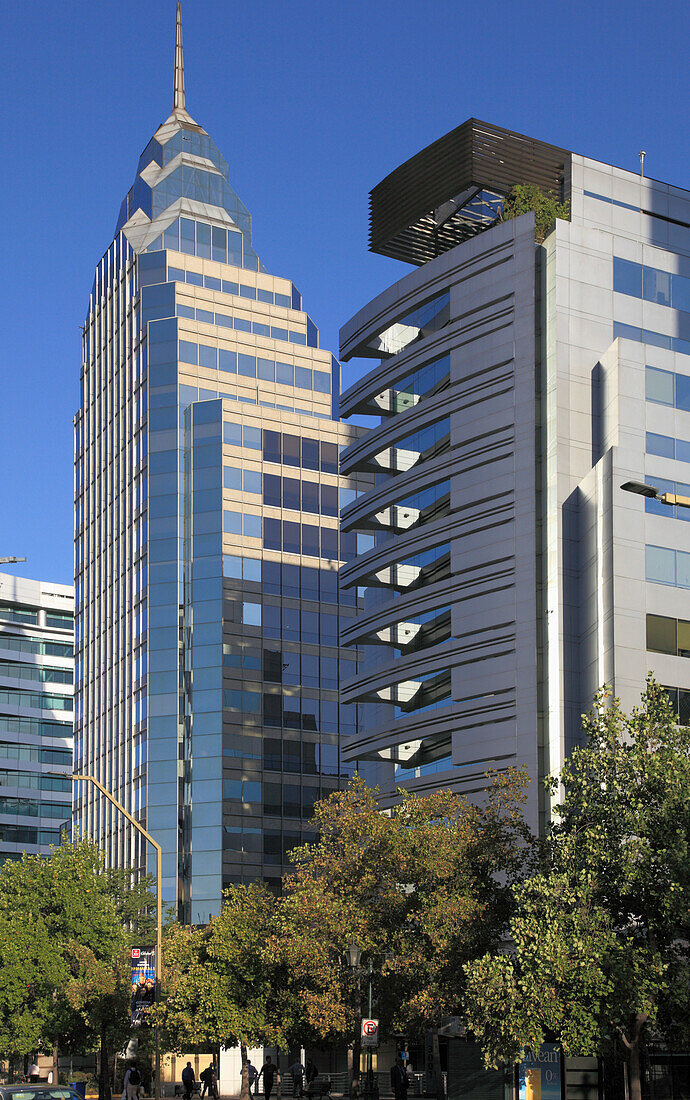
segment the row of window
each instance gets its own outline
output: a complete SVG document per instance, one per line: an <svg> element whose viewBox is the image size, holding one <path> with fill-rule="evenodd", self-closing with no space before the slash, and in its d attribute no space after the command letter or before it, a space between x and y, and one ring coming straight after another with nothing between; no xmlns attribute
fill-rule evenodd
<svg viewBox="0 0 690 1100"><path fill-rule="evenodd" d="M205 324L214 325L289 343L318 349L318 332L311 319L307 316L307 330L306 334L300 330L292 330L279 325L270 325L264 321L251 321L247 318L234 316L205 308L194 307L179 303L175 307L176 316L198 321ZM142 311L142 323L154 318L154 310L156 318L162 316L162 312L172 311L167 303L156 306L147 300L147 308ZM207 278L203 282L220 284L221 281ZM237 285L224 283L224 287ZM157 286L148 290L158 290ZM161 300L166 296L160 294ZM252 289L241 287L241 290ZM258 292L269 294L271 292ZM188 278L187 282L193 281Z"/></svg>
<svg viewBox="0 0 690 1100"><path fill-rule="evenodd" d="M313 611L294 607L274 605L267 603L263 607L263 633L266 638L322 645L334 647L338 645L338 615Z"/></svg>
<svg viewBox="0 0 690 1100"><path fill-rule="evenodd" d="M312 470L317 472L338 474L338 448L336 444L296 435L272 431L230 421L223 421L223 443L227 445L238 446L262 451L264 461Z"/></svg>
<svg viewBox="0 0 690 1100"><path fill-rule="evenodd" d="M20 605L0 604L0 618L12 622L38 625L39 609L29 609ZM60 629L68 629L72 627L74 616L69 613L61 613L53 611L45 611L45 626Z"/></svg>
<svg viewBox="0 0 690 1100"><path fill-rule="evenodd" d="M227 669L262 672L264 680L272 683L315 688L338 689L338 667L336 658L323 656L305 651L284 651L280 649L263 649L246 641L239 640L223 644L223 667ZM354 673L354 661L345 663ZM344 675L348 674L344 667Z"/></svg>
<svg viewBox="0 0 690 1100"><path fill-rule="evenodd" d="M656 433L646 432L646 452L651 454L686 462L690 462L690 441L676 438Z"/></svg>
<svg viewBox="0 0 690 1100"><path fill-rule="evenodd" d="M37 709L41 709L57 711L73 711L73 701L70 696L66 696L28 692L22 690L0 689L0 704L15 706L19 708L31 707Z"/></svg>
<svg viewBox="0 0 690 1100"><path fill-rule="evenodd" d="M263 461L269 462L326 473L338 474L339 449L337 444L331 443L297 435L269 430L263 430Z"/></svg>
<svg viewBox="0 0 690 1100"><path fill-rule="evenodd" d="M67 776L6 769L0 769L0 786L22 787L46 791L71 792L72 784L71 778Z"/></svg>
<svg viewBox="0 0 690 1100"><path fill-rule="evenodd" d="M690 313L690 278L617 257L613 259L613 285L614 291Z"/></svg>
<svg viewBox="0 0 690 1100"><path fill-rule="evenodd" d="M684 588L690 588L690 552L648 545L646 545L646 579L652 582Z"/></svg>
<svg viewBox="0 0 690 1100"><path fill-rule="evenodd" d="M660 615L646 614L646 648L650 651L685 657L690 657L690 621Z"/></svg>
<svg viewBox="0 0 690 1100"><path fill-rule="evenodd" d="M311 819L315 806L322 796L318 786L301 787L297 784L264 783L253 780L223 779L223 799L227 801L236 801L260 807L263 802L263 811L264 815Z"/></svg>
<svg viewBox="0 0 690 1100"><path fill-rule="evenodd" d="M263 524L263 549L275 550L283 552L323 558L335 561L339 560L348 562L354 559L357 553L357 544L355 532L344 533L340 534L340 548L338 548L338 530L334 528L323 528L313 525L264 517Z"/></svg>
<svg viewBox="0 0 690 1100"><path fill-rule="evenodd" d="M648 366L646 366L646 399L653 402L662 404L685 411L690 411L690 376Z"/></svg>
<svg viewBox="0 0 690 1100"><path fill-rule="evenodd" d="M223 575L227 578L262 583L264 592L299 599L351 606L355 606L355 595L353 591L344 591L338 594L338 573L334 570L320 569L315 567L291 565L273 561L226 554L223 558Z"/></svg>
<svg viewBox="0 0 690 1100"><path fill-rule="evenodd" d="M17 744L12 742L0 742L0 758L8 760L66 766L72 766L72 750L44 749L37 746Z"/></svg>
<svg viewBox="0 0 690 1100"><path fill-rule="evenodd" d="M292 387L310 390L327 394L331 393L331 374L327 372L266 358L202 344L180 339L179 344L179 362L207 368L254 379L258 378ZM295 339L290 342L299 343L304 341Z"/></svg>
<svg viewBox="0 0 690 1100"><path fill-rule="evenodd" d="M18 734L22 736L32 736L66 738L72 736L72 723L46 719L31 718L23 716L0 715L0 732Z"/></svg>
<svg viewBox="0 0 690 1100"><path fill-rule="evenodd" d="M72 644L59 642L45 641L19 635L12 635L0 633L0 648L17 652L23 652L41 655L71 658L73 654L73 648Z"/></svg>
<svg viewBox="0 0 690 1100"><path fill-rule="evenodd" d="M30 827L5 824L0 824L0 843L29 844L47 845L60 843L60 831L56 829L39 829L35 827Z"/></svg>
<svg viewBox="0 0 690 1100"><path fill-rule="evenodd" d="M655 498L646 497L645 502L645 509L647 513L659 515L668 518L672 518L690 521L690 509L680 505L668 505ZM655 476L652 478L655 487L661 493L667 492L690 497L690 484L681 483L672 480L659 478Z"/></svg>
<svg viewBox="0 0 690 1100"><path fill-rule="evenodd" d="M264 473L263 478L263 505L337 517L339 513L339 496L337 486L308 481Z"/></svg>
<svg viewBox="0 0 690 1100"><path fill-rule="evenodd" d="M0 659L0 677L29 680L46 683L72 684L73 680L73 670L69 668L63 668L8 661Z"/></svg>
<svg viewBox="0 0 690 1100"><path fill-rule="evenodd" d="M194 401L207 401L219 399L236 401L244 404L257 405L268 408L273 408L316 418L328 420L332 419L331 414L309 408L262 400L258 401L243 394L230 393L225 390L221 391L217 388L212 390L204 387L194 387L180 384L179 389L180 405L185 408Z"/></svg>
<svg viewBox="0 0 690 1100"><path fill-rule="evenodd" d="M690 341L680 338L620 322L614 320L613 329L614 338L628 339L637 342L688 355L690 351Z"/></svg>
<svg viewBox="0 0 690 1100"><path fill-rule="evenodd" d="M265 727L298 730L309 732L328 732L320 727L320 706L321 700L304 698L297 696L286 696L263 694L259 691L229 688L223 688L223 708L228 711L245 715L263 715L262 723ZM335 666L335 674L330 676L326 685L322 684L322 688L327 687L334 691L338 688L337 661L332 659Z"/></svg>
<svg viewBox="0 0 690 1100"><path fill-rule="evenodd" d="M44 802L37 800L25 798L16 798L0 796L0 815L11 816L26 816L60 820L65 820L71 817L71 802Z"/></svg>

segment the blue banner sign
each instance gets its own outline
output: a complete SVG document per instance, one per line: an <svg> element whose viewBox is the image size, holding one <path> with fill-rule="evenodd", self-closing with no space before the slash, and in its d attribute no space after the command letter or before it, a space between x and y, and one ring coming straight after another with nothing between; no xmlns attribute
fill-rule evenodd
<svg viewBox="0 0 690 1100"><path fill-rule="evenodd" d="M132 947L131 952L131 1026L139 1026L145 1022L145 1009L155 1003L155 949L151 947Z"/></svg>
<svg viewBox="0 0 690 1100"><path fill-rule="evenodd" d="M538 1052L528 1052L518 1066L518 1088L519 1100L561 1100L562 1092L562 1058L560 1045L547 1043L542 1045Z"/></svg>

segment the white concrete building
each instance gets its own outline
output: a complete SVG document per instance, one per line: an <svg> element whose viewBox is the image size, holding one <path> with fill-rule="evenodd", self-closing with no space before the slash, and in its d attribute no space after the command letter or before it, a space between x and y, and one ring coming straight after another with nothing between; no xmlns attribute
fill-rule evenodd
<svg viewBox="0 0 690 1100"><path fill-rule="evenodd" d="M673 692L683 722L690 714L690 510L622 490L629 481L690 495L690 339L690 192L471 119L395 170L371 194L371 249L418 265L347 321L341 332L341 358L371 357L380 361L342 394L341 414L377 414L381 424L343 454L342 473L375 472L375 486L342 512L343 529L374 532L377 545L342 569L341 585L366 586L365 607L342 633L343 642L368 647L355 677L343 686L343 701L363 703L370 714L345 751L360 759L393 759L397 782L416 792L450 785L473 795L482 792L486 770L524 764L531 774L530 820L543 826L548 809L539 779L556 772L580 735L580 716L605 681L630 709L639 699L648 668ZM542 244L536 242L533 213L502 222L503 198L518 184L533 184L570 206L569 220L556 220Z"/></svg>

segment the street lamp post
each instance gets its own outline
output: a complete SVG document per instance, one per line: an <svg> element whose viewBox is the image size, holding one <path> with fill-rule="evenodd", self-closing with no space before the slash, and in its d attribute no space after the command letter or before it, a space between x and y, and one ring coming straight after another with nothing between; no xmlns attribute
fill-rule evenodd
<svg viewBox="0 0 690 1100"><path fill-rule="evenodd" d="M162 974L162 848L158 843L112 794L94 776L74 773L71 777L73 782L87 782L93 784L100 792L135 828L154 848L156 852L156 895L157 901L155 974L156 980L156 1001L159 997ZM158 1023L156 1023L155 1034L155 1100L161 1100L160 1053L159 1032Z"/></svg>
<svg viewBox="0 0 690 1100"><path fill-rule="evenodd" d="M362 950L354 941L347 949L346 954L349 965L356 977L357 1005L357 1020L358 1024L355 1042L355 1051L359 1050L361 1057L361 987L360 983ZM363 1094L366 1100L378 1100L378 1090L374 1083L373 1074L373 1060L372 1047L367 1046L367 1065L365 1083ZM373 962L370 957L367 966L368 988L368 1018L372 1019L373 1005L373 992L372 988ZM353 1074L359 1070L359 1066L353 1066Z"/></svg>

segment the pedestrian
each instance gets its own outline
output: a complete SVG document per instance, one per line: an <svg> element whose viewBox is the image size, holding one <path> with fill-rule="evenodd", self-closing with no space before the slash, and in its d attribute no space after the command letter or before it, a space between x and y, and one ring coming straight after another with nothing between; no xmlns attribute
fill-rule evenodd
<svg viewBox="0 0 690 1100"><path fill-rule="evenodd" d="M141 1082L141 1075L135 1062L131 1062L125 1074L123 1092L126 1100L138 1100L139 1090Z"/></svg>
<svg viewBox="0 0 690 1100"><path fill-rule="evenodd" d="M258 1080L263 1074L264 1080L263 1092L265 1100L269 1100L272 1092L276 1068L272 1061L271 1057L267 1056L264 1064L257 1077L257 1091L258 1089Z"/></svg>
<svg viewBox="0 0 690 1100"><path fill-rule="evenodd" d="M40 1070L38 1065L35 1060L29 1065L28 1072L28 1076L29 1082L36 1083L38 1080L40 1074Z"/></svg>
<svg viewBox="0 0 690 1100"><path fill-rule="evenodd" d="M182 1072L182 1081L184 1088L184 1094L185 1100L190 1100L193 1092L196 1081L195 1075L190 1061L188 1061Z"/></svg>
<svg viewBox="0 0 690 1100"><path fill-rule="evenodd" d="M318 1075L318 1070L310 1056L306 1063L305 1072L306 1082L308 1087L311 1085Z"/></svg>
<svg viewBox="0 0 690 1100"><path fill-rule="evenodd" d="M218 1081L216 1072L215 1065L211 1065L211 1088L212 1096L213 1100L218 1100Z"/></svg>
<svg viewBox="0 0 690 1100"><path fill-rule="evenodd" d="M360 1088L359 1073L353 1073L349 1089L349 1094L350 1100L359 1100L360 1094Z"/></svg>
<svg viewBox="0 0 690 1100"><path fill-rule="evenodd" d="M257 1080L258 1075L258 1071L251 1061L248 1058L247 1065L248 1084L250 1095L254 1085Z"/></svg>
<svg viewBox="0 0 690 1100"><path fill-rule="evenodd" d="M207 1094L212 1095L212 1088L213 1066L211 1063L207 1068L200 1073L200 1080L203 1084L201 1095L202 1100Z"/></svg>
<svg viewBox="0 0 690 1100"><path fill-rule="evenodd" d="M293 1096L301 1099L303 1092L303 1081L305 1073L305 1068L299 1058L287 1069L291 1076L293 1084Z"/></svg>
<svg viewBox="0 0 690 1100"><path fill-rule="evenodd" d="M408 1078L401 1056L398 1056L395 1063L391 1069L390 1076L395 1100L407 1100Z"/></svg>

